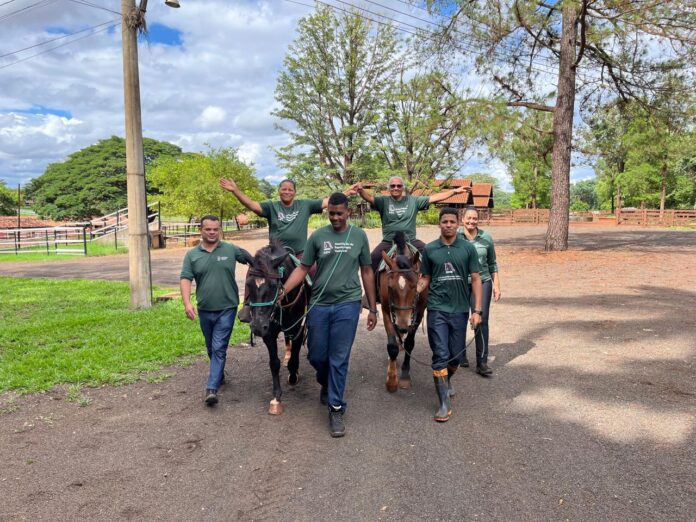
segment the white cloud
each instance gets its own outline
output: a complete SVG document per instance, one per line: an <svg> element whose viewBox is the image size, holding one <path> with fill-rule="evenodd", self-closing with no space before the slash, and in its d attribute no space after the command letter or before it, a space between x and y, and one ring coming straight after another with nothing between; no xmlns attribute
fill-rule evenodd
<svg viewBox="0 0 696 522"><path fill-rule="evenodd" d="M196 120L197 124L204 129L217 126L225 122L227 114L225 110L221 107L215 106L209 106L204 109Z"/></svg>

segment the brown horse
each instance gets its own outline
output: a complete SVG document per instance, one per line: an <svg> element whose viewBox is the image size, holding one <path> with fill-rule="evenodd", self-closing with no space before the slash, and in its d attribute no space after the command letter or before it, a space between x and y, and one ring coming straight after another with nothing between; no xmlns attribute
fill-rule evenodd
<svg viewBox="0 0 696 522"><path fill-rule="evenodd" d="M394 393L397 389L397 357L401 347L405 352L398 384L403 390L411 388L410 361L416 332L423 318L427 302L427 289L419 295L417 289L421 259L418 252L412 253L407 243L404 232L397 232L394 239L396 250L391 258L385 251L382 255L387 268L379 273L379 292L384 324L388 338L387 350L389 357L386 385L387 391Z"/></svg>

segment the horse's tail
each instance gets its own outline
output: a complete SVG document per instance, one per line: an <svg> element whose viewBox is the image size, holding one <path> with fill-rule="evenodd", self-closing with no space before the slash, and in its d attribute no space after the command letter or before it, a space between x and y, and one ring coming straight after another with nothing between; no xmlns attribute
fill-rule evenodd
<svg viewBox="0 0 696 522"><path fill-rule="evenodd" d="M406 253L407 240L406 235L404 231L397 231L394 235L394 243L397 247L397 253L403 255Z"/></svg>

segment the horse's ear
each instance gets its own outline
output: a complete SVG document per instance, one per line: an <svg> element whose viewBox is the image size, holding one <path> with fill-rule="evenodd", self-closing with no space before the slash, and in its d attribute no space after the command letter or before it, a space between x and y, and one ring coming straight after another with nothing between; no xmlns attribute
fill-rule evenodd
<svg viewBox="0 0 696 522"><path fill-rule="evenodd" d="M420 261L420 251L416 251L416 252L413 257L412 264L413 266L417 265Z"/></svg>
<svg viewBox="0 0 696 522"><path fill-rule="evenodd" d="M273 268L276 268L282 264L288 256L290 252L286 252L281 255L277 257L273 258L271 264Z"/></svg>
<svg viewBox="0 0 696 522"><path fill-rule="evenodd" d="M386 263L389 268L393 270L394 268L394 260L387 255L386 251L382 251L381 254L383 259Z"/></svg>

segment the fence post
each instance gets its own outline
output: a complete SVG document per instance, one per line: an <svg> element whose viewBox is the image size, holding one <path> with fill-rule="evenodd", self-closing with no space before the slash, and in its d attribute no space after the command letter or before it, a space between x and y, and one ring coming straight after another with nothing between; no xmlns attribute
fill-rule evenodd
<svg viewBox="0 0 696 522"><path fill-rule="evenodd" d="M114 235L115 239L115 252L117 252L118 248L118 230L120 226L120 209L116 214L116 223Z"/></svg>
<svg viewBox="0 0 696 522"><path fill-rule="evenodd" d="M50 255L49 245L48 236L48 231L49 230L45 229L45 239L46 243L47 255Z"/></svg>
<svg viewBox="0 0 696 522"><path fill-rule="evenodd" d="M648 226L647 209L642 209L642 226L646 227Z"/></svg>
<svg viewBox="0 0 696 522"><path fill-rule="evenodd" d="M86 228L88 227L84 226L83 227L83 243L84 255L87 256L87 247Z"/></svg>

